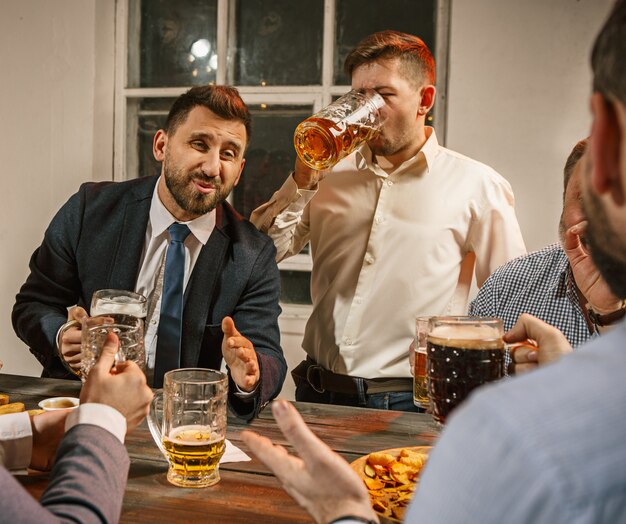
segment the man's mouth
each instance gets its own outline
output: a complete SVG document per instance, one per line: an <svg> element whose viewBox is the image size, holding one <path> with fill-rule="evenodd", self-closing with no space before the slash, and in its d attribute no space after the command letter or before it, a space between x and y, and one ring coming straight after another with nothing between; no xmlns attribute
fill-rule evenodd
<svg viewBox="0 0 626 524"><path fill-rule="evenodd" d="M213 183L197 179L192 179L192 182L196 188L199 192L207 194L215 191L216 189Z"/></svg>

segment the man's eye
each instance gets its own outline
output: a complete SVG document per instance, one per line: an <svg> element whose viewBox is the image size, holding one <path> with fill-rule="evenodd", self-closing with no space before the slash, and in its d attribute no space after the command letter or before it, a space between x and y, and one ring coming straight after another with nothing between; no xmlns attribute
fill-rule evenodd
<svg viewBox="0 0 626 524"><path fill-rule="evenodd" d="M236 155L234 151L230 150L225 150L221 153L224 158L229 160L237 158L236 157Z"/></svg>
<svg viewBox="0 0 626 524"><path fill-rule="evenodd" d="M191 143L192 147L193 147L199 150L206 150L207 147L205 143L201 141L194 141Z"/></svg>

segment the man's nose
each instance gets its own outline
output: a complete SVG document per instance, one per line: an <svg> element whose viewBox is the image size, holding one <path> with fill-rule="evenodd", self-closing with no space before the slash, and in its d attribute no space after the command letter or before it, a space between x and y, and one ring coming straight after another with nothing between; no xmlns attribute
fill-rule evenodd
<svg viewBox="0 0 626 524"><path fill-rule="evenodd" d="M211 149L203 156L201 168L203 174L207 176L212 178L218 176L220 172L220 158L219 151L215 149Z"/></svg>

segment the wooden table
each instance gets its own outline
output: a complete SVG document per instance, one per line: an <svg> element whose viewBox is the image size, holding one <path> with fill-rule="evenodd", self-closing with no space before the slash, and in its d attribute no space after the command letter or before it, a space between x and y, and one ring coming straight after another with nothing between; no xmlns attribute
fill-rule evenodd
<svg viewBox="0 0 626 524"><path fill-rule="evenodd" d="M217 485L202 489L177 488L166 481L167 463L154 443L145 422L126 438L126 446L132 462L120 522L185 523L189 522L262 523L274 522L278 523L311 522L310 517L287 495L271 472L250 453L240 437L242 429L250 428L280 444L290 447L276 425L268 408L258 418L249 424L229 417L227 439L252 456L252 461L220 465L221 480ZM295 403L296 407L313 431L331 447L350 462L371 451L404 446L432 445L437 437L437 430L430 415L356 408L307 403ZM45 398L57 396L79 396L80 382L0 374L0 392L11 394L11 401L23 401L27 409L36 408L39 401ZM30 493L38 498L47 485L47 477L24 477L19 479Z"/></svg>

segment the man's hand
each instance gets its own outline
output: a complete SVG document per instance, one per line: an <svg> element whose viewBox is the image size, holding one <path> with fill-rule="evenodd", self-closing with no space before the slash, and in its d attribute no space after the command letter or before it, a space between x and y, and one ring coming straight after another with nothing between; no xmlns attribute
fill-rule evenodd
<svg viewBox="0 0 626 524"><path fill-rule="evenodd" d="M148 413L153 394L151 390L147 385L145 375L134 361L127 361L119 364L114 368L115 361L118 345L118 340L116 335L109 333L107 337L99 359L90 372L80 394L80 403L97 403L109 405L117 410L127 419L127 433L139 425Z"/></svg>
<svg viewBox="0 0 626 524"><path fill-rule="evenodd" d="M36 415L30 417L33 436L30 468L40 471L48 471L52 468L59 443L64 434L66 418L71 410L59 410L55 411L46 412Z"/></svg>
<svg viewBox="0 0 626 524"><path fill-rule="evenodd" d="M84 308L77 306L73 306L68 312L68 321L77 321L78 325L68 328L61 334L59 348L61 356L69 365L74 371L80 371L81 367L81 332L80 323L82 319L88 315Z"/></svg>
<svg viewBox="0 0 626 524"><path fill-rule="evenodd" d="M296 159L293 177L299 189L304 189L308 190L315 189L319 181L321 181L324 177L326 172L312 169L302 162L298 156Z"/></svg>
<svg viewBox="0 0 626 524"><path fill-rule="evenodd" d="M225 317L222 322L222 328L224 335L222 345L222 351L223 357L230 371L231 377L240 389L247 392L253 391L256 387L260 379L260 371L257 356L251 341L241 335L237 330L232 317Z"/></svg>
<svg viewBox="0 0 626 524"><path fill-rule="evenodd" d="M587 300L588 304L596 313L605 314L618 310L623 303L613 294L594 263L590 254L581 240L584 236L588 221L583 221L568 229L565 234L563 242L563 248L569 260L576 285Z"/></svg>
<svg viewBox="0 0 626 524"><path fill-rule="evenodd" d="M272 403L272 411L280 429L300 457L289 455L285 448L279 445L275 445L267 438L250 431L243 431L240 436L254 454L276 475L289 495L293 497L319 523L327 523L346 515L358 516L378 522L378 518L372 508L369 495L363 482L344 460L311 432L293 406L284 400L277 400Z"/></svg>
<svg viewBox="0 0 626 524"><path fill-rule="evenodd" d="M562 356L572 352L571 346L563 334L556 328L529 314L522 314L513 328L504 335L504 341L508 343L523 343L510 353L515 366L515 373L519 373L532 370L538 366L547 364L559 360Z"/></svg>

